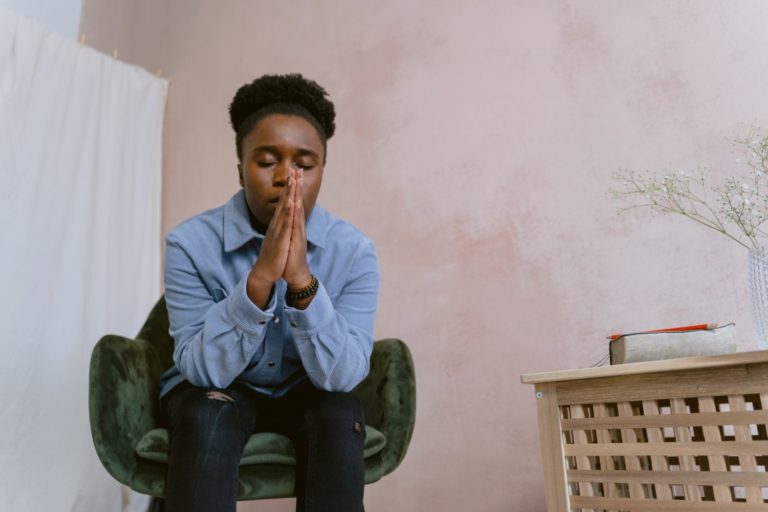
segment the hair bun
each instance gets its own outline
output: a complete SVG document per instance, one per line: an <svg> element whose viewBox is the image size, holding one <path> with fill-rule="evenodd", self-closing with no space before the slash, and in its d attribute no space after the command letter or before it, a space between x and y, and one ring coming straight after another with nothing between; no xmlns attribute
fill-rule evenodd
<svg viewBox="0 0 768 512"><path fill-rule="evenodd" d="M230 122L236 133L241 124L252 114L270 105L279 103L299 105L308 111L316 120L325 133L325 138L330 138L335 130L335 109L333 104L328 98L328 94L320 85L313 81L305 78L299 73L280 75L264 75L239 88L232 101L229 108Z"/></svg>

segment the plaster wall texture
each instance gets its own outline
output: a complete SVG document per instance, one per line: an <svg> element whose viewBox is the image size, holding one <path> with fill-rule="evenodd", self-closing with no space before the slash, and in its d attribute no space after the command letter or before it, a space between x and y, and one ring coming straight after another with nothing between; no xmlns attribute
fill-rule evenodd
<svg viewBox="0 0 768 512"><path fill-rule="evenodd" d="M368 510L544 511L544 503L533 390L518 383L521 373L590 366L604 355L609 332L708 322L736 321L742 349L754 348L747 290L747 251L690 221L635 212L619 217L607 192L617 168L649 169L710 167L723 176L738 170L728 139L768 120L768 74L762 49L768 47L768 4L759 1L487 0L476 2L338 0L333 2L161 0L84 0L82 26L89 43L106 52L118 49L121 59L162 72L170 81L164 143L164 231L191 215L224 202L238 188L233 134L227 123L227 106L237 87L263 73L300 72L326 86L336 104L338 132L331 141L320 204L358 225L377 243L383 276L377 336L406 339L414 354L418 380L418 419L411 448L401 468L365 490ZM239 510L292 510L290 499L271 503L242 503Z"/></svg>

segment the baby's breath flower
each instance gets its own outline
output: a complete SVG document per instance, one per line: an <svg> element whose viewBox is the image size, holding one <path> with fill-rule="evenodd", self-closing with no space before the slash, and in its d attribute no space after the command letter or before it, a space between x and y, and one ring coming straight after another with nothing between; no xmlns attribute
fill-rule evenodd
<svg viewBox="0 0 768 512"><path fill-rule="evenodd" d="M656 212L682 215L719 232L746 247L761 248L765 230L761 225L768 220L768 137L758 130L749 137L733 140L734 147L740 148L747 159L736 158L735 162L753 170L744 178L729 177L722 186L707 185L708 170L702 169L693 174L680 170L664 170L660 179L657 174L648 172L641 174L631 170L620 170L613 176L624 188L611 191L612 196L625 202L626 206L620 211L641 207L647 207Z"/></svg>

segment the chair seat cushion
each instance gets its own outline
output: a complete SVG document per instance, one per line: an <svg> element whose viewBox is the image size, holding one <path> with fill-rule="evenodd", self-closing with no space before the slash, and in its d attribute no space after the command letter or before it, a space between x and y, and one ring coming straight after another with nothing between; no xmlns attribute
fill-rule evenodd
<svg viewBox="0 0 768 512"><path fill-rule="evenodd" d="M254 433L249 439L244 447L239 466L266 464L285 465L290 466L295 465L295 452L291 441L285 436L275 433ZM168 463L168 431L163 428L156 428L146 433L138 443L135 450L138 456L144 459L164 463ZM386 444L386 438L381 432L370 426L366 425L366 435L364 447L364 457L368 458L380 452Z"/></svg>

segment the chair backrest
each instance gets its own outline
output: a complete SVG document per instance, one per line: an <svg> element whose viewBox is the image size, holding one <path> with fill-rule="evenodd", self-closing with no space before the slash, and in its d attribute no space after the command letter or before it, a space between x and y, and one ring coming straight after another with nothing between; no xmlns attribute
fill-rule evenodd
<svg viewBox="0 0 768 512"><path fill-rule="evenodd" d="M165 298L163 294L154 306L144 324L138 334L136 338L146 340L152 344L162 361L167 362L169 368L172 363L172 357L174 346L174 342L169 333L169 321Z"/></svg>

